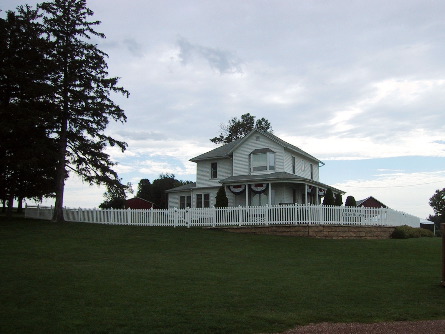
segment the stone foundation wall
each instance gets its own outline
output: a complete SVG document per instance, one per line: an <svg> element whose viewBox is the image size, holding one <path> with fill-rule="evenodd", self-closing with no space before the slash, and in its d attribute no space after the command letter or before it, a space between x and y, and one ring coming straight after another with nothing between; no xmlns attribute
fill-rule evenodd
<svg viewBox="0 0 445 334"><path fill-rule="evenodd" d="M262 234L281 235L303 237L321 238L330 239L388 239L391 235L395 228L396 227L378 226L356 226L334 225L299 225L295 226L272 226L250 227L222 228L227 231L241 233Z"/></svg>

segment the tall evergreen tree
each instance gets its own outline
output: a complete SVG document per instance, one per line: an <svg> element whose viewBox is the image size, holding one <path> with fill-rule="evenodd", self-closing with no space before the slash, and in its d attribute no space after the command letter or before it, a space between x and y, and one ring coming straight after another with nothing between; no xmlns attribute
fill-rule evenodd
<svg viewBox="0 0 445 334"><path fill-rule="evenodd" d="M218 190L217 195L216 193L216 198L215 203L216 201L215 207L228 207L228 200L225 189L225 186L221 186Z"/></svg>
<svg viewBox="0 0 445 334"><path fill-rule="evenodd" d="M117 174L113 169L114 164L110 159L109 155L103 151L108 146L118 146L123 152L126 148L126 143L114 139L103 132L111 119L117 121L126 122L126 117L123 110L111 100L110 93L117 93L128 96L128 92L123 88L118 86L118 78L109 77L106 62L107 54L100 50L96 45L89 43L90 37L105 38L104 34L95 31L94 27L101 23L97 21L89 21L93 13L86 5L86 0L55 0L40 4L43 14L43 24L45 28L45 32L51 48L47 56L51 64L53 71L50 82L52 87L52 102L56 109L52 116L55 121L51 136L55 136L58 145L57 152L56 199L53 221L63 221L63 204L65 184L69 171L73 171L90 184L104 184L124 191L124 186L120 182Z"/></svg>
<svg viewBox="0 0 445 334"><path fill-rule="evenodd" d="M335 196L335 201L334 205L337 206L342 206L343 203L342 196L340 193L337 193Z"/></svg>
<svg viewBox="0 0 445 334"><path fill-rule="evenodd" d="M149 179L141 179L138 184L138 186L137 197L150 201L152 200L152 185Z"/></svg>
<svg viewBox="0 0 445 334"><path fill-rule="evenodd" d="M49 196L54 193L54 174L56 164L54 139L48 136L48 125L53 120L50 116L51 106L49 102L50 91L48 83L50 73L46 53L48 49L48 43L43 38L43 28L39 21L40 17L38 10L28 6L18 6L17 12L7 11L5 19L0 18L0 174L0 181L1 197L4 202L7 198L9 205L7 213L11 212L14 197L19 198L19 207L22 198L31 198L40 199L44 196Z"/></svg>
<svg viewBox="0 0 445 334"><path fill-rule="evenodd" d="M333 193L331 189L329 187L326 191L325 197L324 197L323 201L323 205L329 205L331 206L335 204L335 201Z"/></svg>
<svg viewBox="0 0 445 334"><path fill-rule="evenodd" d="M266 132L272 132L272 128L270 123L267 119L263 118L259 119L255 122L255 116L248 113L241 115L240 119L235 117L231 119L227 125L221 125L221 129L222 131L220 135L209 140L216 144L224 143L224 144L232 142L238 139L242 138L252 131L253 129L257 129Z"/></svg>

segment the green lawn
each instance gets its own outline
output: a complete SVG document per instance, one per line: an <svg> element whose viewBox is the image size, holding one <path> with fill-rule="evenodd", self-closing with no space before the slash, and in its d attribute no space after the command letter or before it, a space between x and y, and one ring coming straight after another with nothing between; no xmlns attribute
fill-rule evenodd
<svg viewBox="0 0 445 334"><path fill-rule="evenodd" d="M439 286L441 278L441 239L429 238L402 240L324 240L273 236L234 234L217 230L112 226L76 223L54 224L47 222L0 217L0 333L252 333L280 331L302 324L314 322L373 322L387 320L445 319L445 289Z"/></svg>

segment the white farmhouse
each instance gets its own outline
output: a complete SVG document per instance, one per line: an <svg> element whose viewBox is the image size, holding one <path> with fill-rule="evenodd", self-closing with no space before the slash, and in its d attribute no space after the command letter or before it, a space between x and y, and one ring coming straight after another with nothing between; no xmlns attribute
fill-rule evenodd
<svg viewBox="0 0 445 334"><path fill-rule="evenodd" d="M325 191L329 188L336 194L345 194L340 190L319 182L319 168L325 164L311 155L268 132L263 132L255 129L243 138L219 147L189 160L197 163L197 172L196 183L194 183L168 190L169 208L196 208L211 207L215 205L216 194L221 185L225 186L230 206L259 206L297 203L302 204L320 204Z"/></svg>

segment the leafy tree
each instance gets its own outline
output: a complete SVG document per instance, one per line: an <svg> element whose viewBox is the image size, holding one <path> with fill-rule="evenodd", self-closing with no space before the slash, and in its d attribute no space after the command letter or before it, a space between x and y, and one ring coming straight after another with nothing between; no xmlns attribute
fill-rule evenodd
<svg viewBox="0 0 445 334"><path fill-rule="evenodd" d="M86 0L55 0L51 2L45 2L39 5L44 14L42 20L45 30L45 36L50 45L50 50L46 55L52 70L50 83L52 91L51 100L54 110L52 118L55 122L50 132L50 137L54 137L57 142L57 154L56 197L53 221L63 221L63 205L65 182L70 170L79 175L82 179L90 184L105 184L111 188L124 189L113 167L115 165L104 151L108 145L119 147L123 152L126 148L126 143L114 139L104 133L110 119L117 121L126 122L126 117L123 110L111 100L110 93L118 93L128 97L129 93L123 88L118 86L118 78L108 76L106 59L107 54L98 49L97 45L89 43L90 38L105 38L104 34L95 31L94 27L101 23L97 21L90 21L89 17L94 14L86 5Z"/></svg>
<svg viewBox="0 0 445 334"><path fill-rule="evenodd" d="M168 208L168 199L166 191L167 190L183 185L188 184L193 182L189 181L181 181L176 179L174 174L170 174L166 173L167 174L161 174L158 179L153 180L152 187L152 196L150 200L155 203L156 207L160 209L164 209Z"/></svg>
<svg viewBox="0 0 445 334"><path fill-rule="evenodd" d="M356 207L357 206L355 198L353 196L349 196L346 198L345 205L345 206L354 207Z"/></svg>
<svg viewBox="0 0 445 334"><path fill-rule="evenodd" d="M334 205L337 206L341 206L343 204L342 195L339 193L338 192L335 196L335 201Z"/></svg>
<svg viewBox="0 0 445 334"><path fill-rule="evenodd" d="M133 191L131 183L127 183L126 187L114 187L111 185L107 186L107 190L104 194L105 201L99 205L99 208L104 209L111 209L109 208L118 209L125 209L125 203L128 193L133 193Z"/></svg>
<svg viewBox="0 0 445 334"><path fill-rule="evenodd" d="M270 123L267 119L263 118L259 119L255 122L256 116L250 115L250 112L242 115L240 119L235 117L230 120L227 125L221 125L221 134L217 137L210 139L215 144L228 143L232 142L238 139L242 138L252 131L254 128L266 132L272 132L272 128Z"/></svg>
<svg viewBox="0 0 445 334"><path fill-rule="evenodd" d="M445 188L441 189L443 190L436 190L434 194L429 200L429 205L432 207L435 214L434 216L430 215L429 218L430 221L434 222L438 231L440 230L440 225L445 222Z"/></svg>
<svg viewBox="0 0 445 334"><path fill-rule="evenodd" d="M216 195L216 200L215 207L228 207L228 200L224 186L221 186L218 190L217 194Z"/></svg>
<svg viewBox="0 0 445 334"><path fill-rule="evenodd" d="M54 139L48 136L48 125L51 124L49 96L50 91L48 83L50 76L50 70L46 55L49 43L43 38L43 27L39 22L40 16L37 9L33 9L29 6L18 6L17 12L7 11L6 19L0 18L0 153L0 180L1 198L3 202L8 201L8 214L11 213L13 201L15 197L19 199L19 209L23 198L40 199L44 196L51 196L54 192L54 180L56 160Z"/></svg>
<svg viewBox="0 0 445 334"><path fill-rule="evenodd" d="M152 185L149 179L141 179L138 184L138 186L137 197L150 201L151 201L152 197Z"/></svg>
<svg viewBox="0 0 445 334"><path fill-rule="evenodd" d="M323 205L329 205L331 206L335 204L335 200L334 197L333 192L329 187L326 191L325 197L324 197L323 201Z"/></svg>
<svg viewBox="0 0 445 334"><path fill-rule="evenodd" d="M429 200L429 204L433 209L436 216L445 216L445 188L441 189L443 190L436 190L434 194Z"/></svg>

